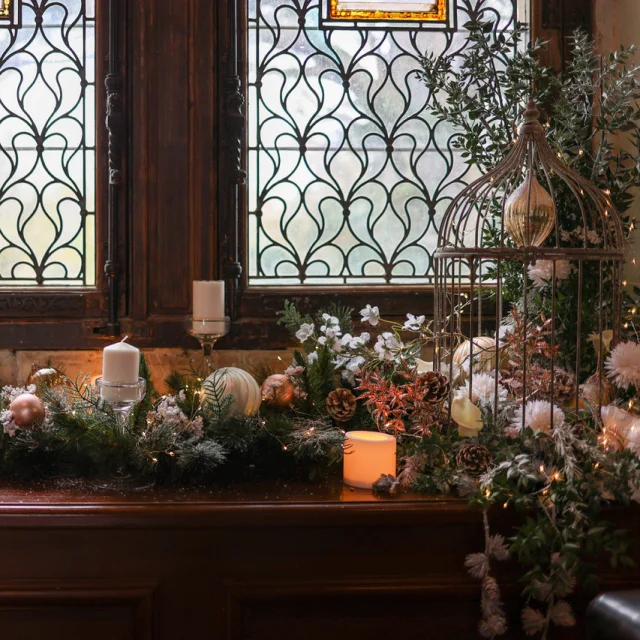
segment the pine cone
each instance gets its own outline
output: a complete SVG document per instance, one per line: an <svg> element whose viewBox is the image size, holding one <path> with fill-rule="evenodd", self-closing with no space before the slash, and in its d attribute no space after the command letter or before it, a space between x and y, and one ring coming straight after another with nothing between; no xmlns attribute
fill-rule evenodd
<svg viewBox="0 0 640 640"><path fill-rule="evenodd" d="M483 445L470 443L463 445L459 450L456 457L456 462L458 466L462 468L470 475L479 475L485 472L491 462L491 455L488 449Z"/></svg>
<svg viewBox="0 0 640 640"><path fill-rule="evenodd" d="M346 422L354 415L356 408L356 398L350 390L341 388L333 391L328 395L326 402L327 409L330 415L338 422Z"/></svg>
<svg viewBox="0 0 640 640"><path fill-rule="evenodd" d="M430 404L441 404L448 396L450 392L450 384L447 377L439 372L427 372L420 375L421 385L424 391L423 402Z"/></svg>

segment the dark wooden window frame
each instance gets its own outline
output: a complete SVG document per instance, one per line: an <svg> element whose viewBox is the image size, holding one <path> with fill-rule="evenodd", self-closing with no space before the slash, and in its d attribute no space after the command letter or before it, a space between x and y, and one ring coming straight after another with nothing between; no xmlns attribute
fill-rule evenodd
<svg viewBox="0 0 640 640"><path fill-rule="evenodd" d="M387 314L411 312L433 314L432 288L424 285L331 288L313 287L260 288L247 286L242 270L246 254L246 218L244 156L245 57L244 0L185 0L179 3L158 3L154 0L97 0L96 98L97 110L97 179L96 183L97 279L96 288L0 290L0 349L68 349L97 348L127 332L143 347L196 346L184 332L184 317L189 313L191 280L199 278L225 278L228 286L229 312L233 319L231 335L218 343L220 348L280 348L287 345L287 335L275 324L275 315L287 298L310 311L335 299L358 310L368 303L377 305ZM589 24L589 0L532 0L531 16L533 36L550 40L548 63L561 66L564 55L563 42L577 24ZM101 124L106 120L109 102L109 132Z"/></svg>

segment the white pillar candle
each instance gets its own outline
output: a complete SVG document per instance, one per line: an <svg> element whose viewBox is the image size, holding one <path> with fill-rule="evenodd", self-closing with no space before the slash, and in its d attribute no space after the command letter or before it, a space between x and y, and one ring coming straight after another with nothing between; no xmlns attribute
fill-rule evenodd
<svg viewBox="0 0 640 640"><path fill-rule="evenodd" d="M225 316L225 298L224 281L193 281L193 317L196 319L223 319Z"/></svg>
<svg viewBox="0 0 640 640"><path fill-rule="evenodd" d="M373 484L383 474L396 475L396 438L388 434L366 431L352 431L345 434L344 476L344 483L354 487L371 489Z"/></svg>
<svg viewBox="0 0 640 640"><path fill-rule="evenodd" d="M139 349L127 343L125 337L122 341L105 347L103 351L102 379L106 382L114 384L136 384L139 376L140 356ZM137 392L133 389L118 390L114 388L104 388L102 392L104 400L111 400L120 399L125 400L137 397Z"/></svg>

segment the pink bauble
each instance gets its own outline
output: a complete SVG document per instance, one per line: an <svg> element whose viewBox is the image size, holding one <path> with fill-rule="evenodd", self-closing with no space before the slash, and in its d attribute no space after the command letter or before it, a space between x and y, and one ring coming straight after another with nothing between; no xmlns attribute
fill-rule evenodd
<svg viewBox="0 0 640 640"><path fill-rule="evenodd" d="M10 407L16 425L22 427L30 426L42 422L45 415L45 409L42 400L33 394L26 393L18 396L11 402Z"/></svg>

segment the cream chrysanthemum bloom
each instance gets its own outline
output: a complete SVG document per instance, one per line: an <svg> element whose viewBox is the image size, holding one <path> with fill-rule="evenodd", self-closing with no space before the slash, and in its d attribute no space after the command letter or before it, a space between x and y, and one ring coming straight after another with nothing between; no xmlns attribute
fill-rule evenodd
<svg viewBox="0 0 640 640"><path fill-rule="evenodd" d="M484 406L490 406L494 403L496 387L495 377L488 373L474 373L471 387L472 393L470 399L474 404ZM506 400L507 396L507 390L498 381L498 402ZM464 385L457 390L469 397L470 381L466 380Z"/></svg>
<svg viewBox="0 0 640 640"><path fill-rule="evenodd" d="M528 267L528 274L536 288L541 289L550 285L553 277L553 260L538 260ZM567 279L571 273L572 268L568 260L556 260L556 281L561 281Z"/></svg>
<svg viewBox="0 0 640 640"><path fill-rule="evenodd" d="M551 403L545 400L534 400L526 403L526 408L520 407L516 410L511 427L521 430L523 422L523 409L524 411L524 426L530 428L536 433L538 432L549 433L552 425L555 427L562 425L565 420L565 414L558 406L553 406L553 422L551 415Z"/></svg>
<svg viewBox="0 0 640 640"><path fill-rule="evenodd" d="M620 387L625 389L632 385L636 387L640 387L640 344L630 341L620 343L613 348L605 363L605 368L609 377Z"/></svg>

